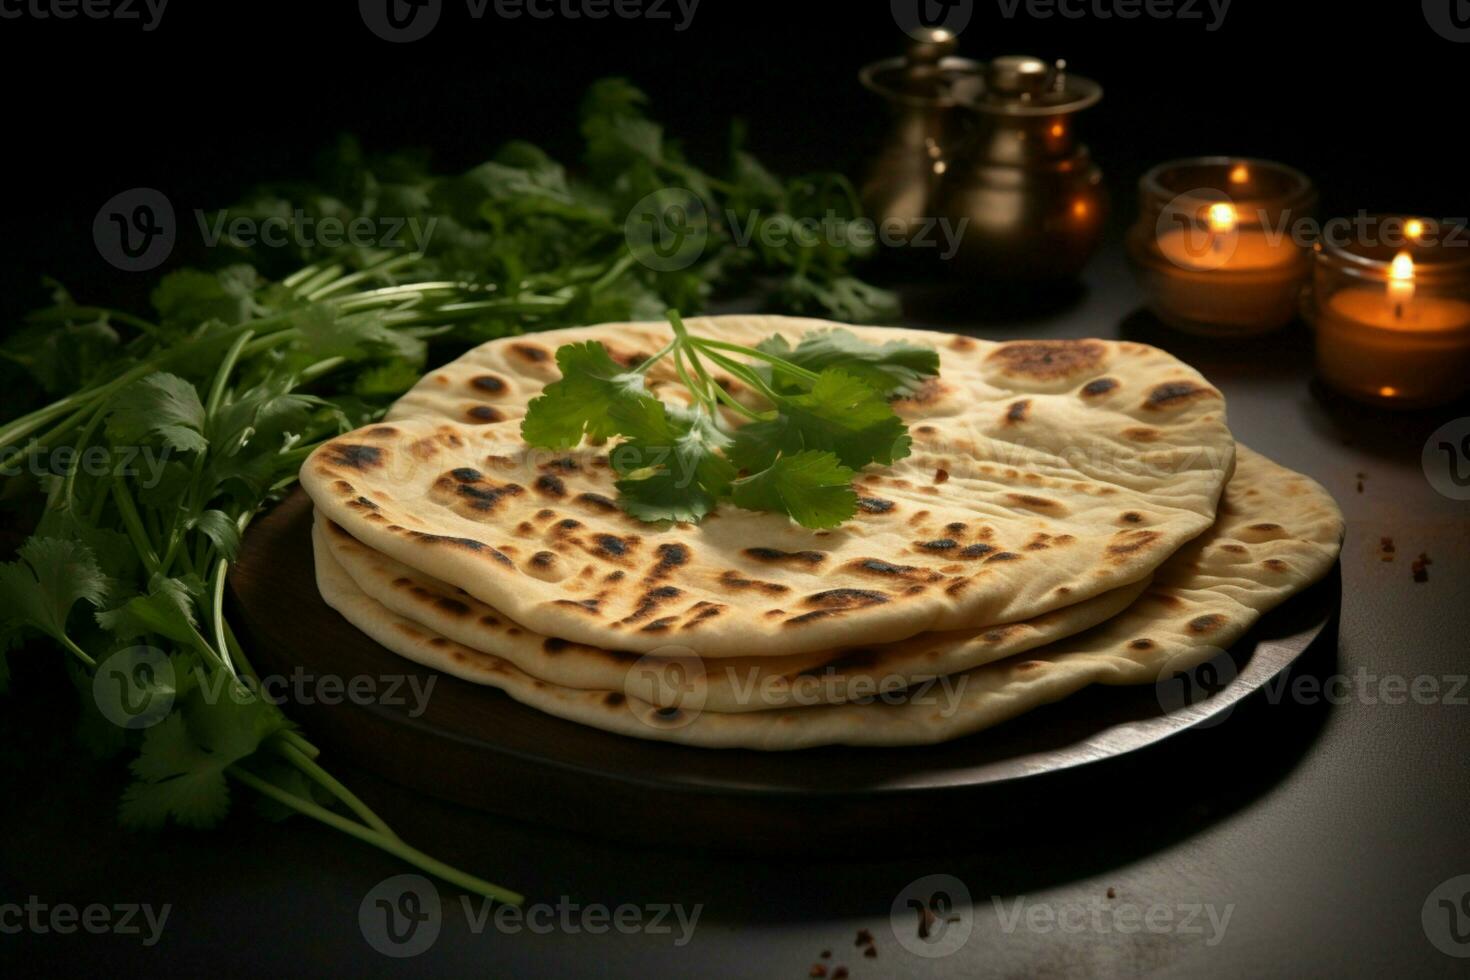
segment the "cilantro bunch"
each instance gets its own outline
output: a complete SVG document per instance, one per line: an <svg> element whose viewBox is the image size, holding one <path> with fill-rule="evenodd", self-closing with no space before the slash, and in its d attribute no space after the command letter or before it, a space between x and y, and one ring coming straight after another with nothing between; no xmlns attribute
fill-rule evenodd
<svg viewBox="0 0 1470 980"><path fill-rule="evenodd" d="M497 336L600 321L655 318L671 305L694 310L719 290L758 291L768 305L864 321L889 315L893 298L850 275L862 252L841 237L809 247L756 234L743 246L719 223L696 261L678 270L652 269L636 259L624 232L624 219L645 196L674 187L694 195L709 215L732 215L746 230L835 213L858 218L849 183L835 174L778 179L742 148L739 130L719 175L701 170L646 112L642 92L616 78L594 85L578 119L585 152L576 175L530 143L508 143L486 162L458 176L434 173L420 156L369 159L351 142L342 143L314 180L267 188L209 218L231 263L215 270L179 269L160 279L144 312L76 299L61 287L0 344L0 532L28 534L0 573L0 696L8 697L10 661L58 649L77 698L81 741L98 756L128 758L132 777L118 814L132 828L213 827L243 786L273 819L294 814L325 823L469 890L510 902L520 897L414 850L318 762L319 751L259 689L259 678L225 611L228 572L248 523L292 487L302 460L324 440L373 421L434 362ZM626 405L649 413L632 448L676 441L691 448L701 470L695 491L662 478L659 465L628 466L629 495L650 517L702 513L727 494L750 507L790 497L807 520L826 521L843 510L842 474L866 455L855 440L803 458L793 449L843 397L811 382L828 367L816 353L761 352L790 366L767 375L744 365L730 373L779 397L794 430L735 438L714 415L715 392L700 358L716 364L734 352L701 340L684 346L676 357L700 395L697 410L672 414L632 397ZM389 222L401 242L369 245L294 237L275 248L231 236L236 219L321 220ZM132 712L124 697L169 707L152 725L120 726L110 719ZM588 366L568 377L619 374L587 352ZM853 391L846 404L877 415L873 398ZM747 465L768 473L754 481L739 475ZM847 357L849 376L864 377Z"/></svg>
<svg viewBox="0 0 1470 980"><path fill-rule="evenodd" d="M185 270L165 278L153 294L156 320L78 304L63 293L34 320L66 331L86 323L103 336L130 327L134 339L118 343L105 369L64 397L0 426L0 445L12 473L4 492L13 505L39 504L35 528L12 562L0 564L0 652L41 634L68 653L67 667L78 690L82 741L100 757L132 752L132 777L117 813L125 825L140 829L215 826L230 810L232 785L249 788L268 817L302 815L333 826L474 892L516 903L520 896L441 863L412 847L316 761L320 752L261 691L261 682L224 611L225 584L243 533L254 516L294 484L300 463L322 441L378 418L403 372L420 373L427 337L442 332L461 310L482 302L470 286L444 283L382 285L395 269L391 262L359 274L315 265L274 284L239 266L214 275ZM8 659L0 655L0 690L8 687ZM162 716L139 715L162 704Z"/></svg>
<svg viewBox="0 0 1470 980"><path fill-rule="evenodd" d="M530 446L569 450L584 440L622 439L609 455L623 510L644 521L699 522L723 499L746 509L784 514L806 528L837 527L856 513L857 496L851 485L856 470L871 463L888 465L910 453L908 429L892 408L888 398L939 372L936 350L899 341L869 345L850 331L837 329L805 335L794 349L778 335L749 347L689 333L677 312L669 312L675 339L633 369L623 368L598 341L564 345L555 354L562 377L531 402L520 431ZM687 406L665 403L649 390L646 377L652 366L668 358L691 400ZM715 379L706 360L754 395L760 406L748 405ZM726 425L721 409L743 424Z"/></svg>

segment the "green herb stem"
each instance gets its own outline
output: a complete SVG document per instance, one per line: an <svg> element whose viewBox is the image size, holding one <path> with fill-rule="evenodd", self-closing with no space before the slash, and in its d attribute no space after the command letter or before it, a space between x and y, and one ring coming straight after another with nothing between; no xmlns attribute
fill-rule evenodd
<svg viewBox="0 0 1470 980"><path fill-rule="evenodd" d="M145 566L151 574L160 571L160 562L137 510L136 506L121 476L115 476L111 483L113 497L126 531Z"/></svg>
<svg viewBox="0 0 1470 980"><path fill-rule="evenodd" d="M98 666L96 661L76 644L69 636L63 633L52 634L65 648L89 668L94 669Z"/></svg>
<svg viewBox="0 0 1470 980"><path fill-rule="evenodd" d="M227 773L245 785L289 808L380 849L417 868L465 890L506 904L520 906L524 901L524 896L465 873L412 847L395 837L387 837L380 832L347 819L312 802L304 800L263 779L237 764L227 768Z"/></svg>
<svg viewBox="0 0 1470 980"><path fill-rule="evenodd" d="M291 742L283 739L272 739L271 747L285 760L319 785L359 817L366 824L385 836L397 840L401 839L386 822L360 799Z"/></svg>
<svg viewBox="0 0 1470 980"><path fill-rule="evenodd" d="M152 322L121 310L96 306L60 306L37 311L26 316L28 322L43 323L81 319L104 319L128 325L151 337L158 337L161 333L161 328Z"/></svg>
<svg viewBox="0 0 1470 980"><path fill-rule="evenodd" d="M210 596L211 626L214 636L214 643L221 657L232 674L239 676L238 671L231 659L231 655L225 632L225 626L223 610L223 594L229 562L221 558L215 565L210 581Z"/></svg>
<svg viewBox="0 0 1470 980"><path fill-rule="evenodd" d="M693 338L693 342L702 349L708 348L742 354L768 363L772 368L790 376L809 383L815 382L818 377L817 373L798 366L780 357L756 349L703 337Z"/></svg>
<svg viewBox="0 0 1470 980"><path fill-rule="evenodd" d="M363 282L382 277L397 269L422 259L422 255L417 253L397 257L348 275L343 276L334 281L313 289L304 296L309 301L316 302L327 298L343 290L354 287Z"/></svg>

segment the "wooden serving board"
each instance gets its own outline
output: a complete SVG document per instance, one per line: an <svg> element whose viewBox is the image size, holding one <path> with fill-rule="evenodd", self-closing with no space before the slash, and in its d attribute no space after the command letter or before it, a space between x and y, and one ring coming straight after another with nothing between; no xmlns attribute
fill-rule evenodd
<svg viewBox="0 0 1470 980"><path fill-rule="evenodd" d="M1213 722L1290 666L1333 621L1341 594L1336 569L1327 579L1272 613L1227 654L1202 668L1201 681L1230 676L1230 683L1188 705L1164 710L1156 687L1093 688L977 735L935 746L880 750L833 747L780 753L701 749L618 736L559 719L521 705L500 691L439 674L422 714L411 717L412 698L395 705L338 697L306 698L288 709L317 741L356 764L423 793L519 818L623 840L761 851L829 851L836 841L891 836L893 826L926 827L919 839L940 845L956 813L1001 811L1023 823L1029 808L1052 806L1063 778L1098 772L1110 761L1138 755L1183 730ZM310 500L299 489L251 527L229 579L230 598L256 668L263 677L366 679L413 677L422 685L435 672L394 655L347 623L319 597L312 568ZM287 683L288 697L304 685Z"/></svg>

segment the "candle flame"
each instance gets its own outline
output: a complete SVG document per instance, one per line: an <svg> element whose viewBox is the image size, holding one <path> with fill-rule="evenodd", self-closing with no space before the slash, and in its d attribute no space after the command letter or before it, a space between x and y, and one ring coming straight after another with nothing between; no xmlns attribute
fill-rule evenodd
<svg viewBox="0 0 1470 980"><path fill-rule="evenodd" d="M1207 213L1208 221L1211 231L1220 234L1228 233L1234 230L1237 222L1237 216L1235 210L1231 205L1224 203L1215 203L1210 206Z"/></svg>
<svg viewBox="0 0 1470 980"><path fill-rule="evenodd" d="M1395 387L1389 386L1383 386L1379 388L1378 393L1381 397L1391 398L1397 395L1398 391Z"/></svg>
<svg viewBox="0 0 1470 980"><path fill-rule="evenodd" d="M1249 181L1250 177L1250 172L1248 167L1243 163L1239 163L1234 166L1230 172L1229 177L1230 182L1236 184L1243 184Z"/></svg>
<svg viewBox="0 0 1470 980"><path fill-rule="evenodd" d="M1395 317L1403 318L1405 312L1406 304L1413 299L1415 293L1414 272L1414 264L1408 252L1400 251L1389 265L1387 290L1389 300L1394 306Z"/></svg>
<svg viewBox="0 0 1470 980"><path fill-rule="evenodd" d="M1050 128L1051 137L1058 138L1062 137L1065 131L1063 124L1060 122L1054 122Z"/></svg>
<svg viewBox="0 0 1470 980"><path fill-rule="evenodd" d="M1417 240L1421 238L1424 232L1424 225L1422 221L1418 219L1411 219L1405 223L1405 232L1407 237L1412 240Z"/></svg>
<svg viewBox="0 0 1470 980"><path fill-rule="evenodd" d="M1412 283L1414 276L1414 264L1408 252L1400 251L1390 263L1389 274L1390 278L1395 281Z"/></svg>

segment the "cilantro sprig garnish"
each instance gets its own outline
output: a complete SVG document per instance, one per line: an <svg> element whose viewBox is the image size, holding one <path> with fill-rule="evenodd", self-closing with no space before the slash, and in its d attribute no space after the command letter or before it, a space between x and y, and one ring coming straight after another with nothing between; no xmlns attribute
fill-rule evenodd
<svg viewBox="0 0 1470 980"><path fill-rule="evenodd" d="M724 499L747 509L785 514L806 528L835 528L856 514L857 496L851 485L857 470L871 463L888 465L910 454L908 429L889 403L890 396L939 371L935 349L902 342L870 345L843 328L807 334L794 349L778 335L751 347L691 334L676 311L668 312L675 338L635 368L619 365L599 341L560 346L556 356L562 377L531 402L520 429L528 445L567 450L586 440L622 439L608 454L624 511L645 521L699 522ZM690 398L688 405L670 404L655 396L646 382L650 369L667 359ZM755 396L755 406L735 396L715 378L716 368Z"/></svg>

